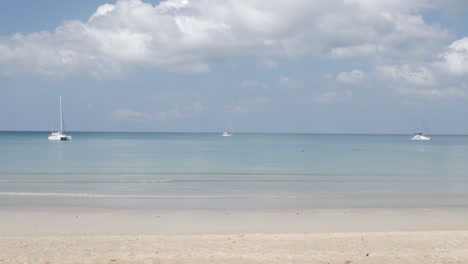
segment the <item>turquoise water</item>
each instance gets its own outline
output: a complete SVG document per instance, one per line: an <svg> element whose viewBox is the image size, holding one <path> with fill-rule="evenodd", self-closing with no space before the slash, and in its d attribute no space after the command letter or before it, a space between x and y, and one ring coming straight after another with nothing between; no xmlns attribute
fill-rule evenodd
<svg viewBox="0 0 468 264"><path fill-rule="evenodd" d="M0 132L0 205L50 205L137 208L186 209L235 208L319 208L342 207L411 207L468 206L468 136L434 136L431 142L410 141L410 135L327 135L305 134L237 134L231 137L223 137L213 133L100 133L80 132L70 133L74 140L67 142L52 142L47 140L48 132Z"/></svg>

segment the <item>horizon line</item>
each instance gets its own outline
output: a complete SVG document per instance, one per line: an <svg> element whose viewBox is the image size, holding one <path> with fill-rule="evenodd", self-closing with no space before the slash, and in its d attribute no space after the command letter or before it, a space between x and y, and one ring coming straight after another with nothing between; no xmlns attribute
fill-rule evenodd
<svg viewBox="0 0 468 264"><path fill-rule="evenodd" d="M383 135L411 135L414 133L379 133L359 132L361 133L353 132L293 132L238 132L232 134L293 134L316 135ZM210 134L218 134L223 132L215 131L105 131L77 130L65 131L68 133L177 133L184 134L182 133L203 134L203 133ZM0 132L18 132L22 133L26 132L46 133L50 133L52 131L44 130L0 130ZM468 134L430 134L430 136L468 136Z"/></svg>

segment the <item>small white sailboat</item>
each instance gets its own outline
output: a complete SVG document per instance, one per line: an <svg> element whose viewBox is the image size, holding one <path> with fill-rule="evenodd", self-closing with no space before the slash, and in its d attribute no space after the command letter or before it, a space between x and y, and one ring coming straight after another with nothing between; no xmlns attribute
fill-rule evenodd
<svg viewBox="0 0 468 264"><path fill-rule="evenodd" d="M417 133L414 133L411 138L411 140L414 140L427 141L432 139L428 136L429 132L425 123L425 122L423 123L424 131L426 133L421 132Z"/></svg>
<svg viewBox="0 0 468 264"><path fill-rule="evenodd" d="M414 133L411 138L411 140L431 140L431 138L430 137L425 135L422 133Z"/></svg>
<svg viewBox="0 0 468 264"><path fill-rule="evenodd" d="M230 132L224 132L220 135L224 137L230 136L234 135Z"/></svg>
<svg viewBox="0 0 468 264"><path fill-rule="evenodd" d="M64 131L64 126L62 108L62 104L61 95L60 98L60 130L56 132L51 133L48 137L48 140L63 140L65 141L70 140L73 138L70 136L65 134Z"/></svg>
<svg viewBox="0 0 468 264"><path fill-rule="evenodd" d="M232 126L228 118L228 122L230 127L230 131L229 131L224 132L220 135L224 137L233 136L233 131Z"/></svg>

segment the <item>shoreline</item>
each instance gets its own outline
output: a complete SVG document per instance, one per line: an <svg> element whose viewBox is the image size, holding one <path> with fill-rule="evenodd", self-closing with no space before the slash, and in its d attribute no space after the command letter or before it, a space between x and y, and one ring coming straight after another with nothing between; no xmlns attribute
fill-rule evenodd
<svg viewBox="0 0 468 264"><path fill-rule="evenodd" d="M233 210L223 209L196 209L190 210L172 209L126 209L102 208L45 206L0 206L0 237L11 236L27 236L108 235L191 235L253 233L273 234L284 233L332 233L355 232L395 232L418 231L445 231L468 230L468 208L464 207L446 208L359 208L327 209L237 209Z"/></svg>

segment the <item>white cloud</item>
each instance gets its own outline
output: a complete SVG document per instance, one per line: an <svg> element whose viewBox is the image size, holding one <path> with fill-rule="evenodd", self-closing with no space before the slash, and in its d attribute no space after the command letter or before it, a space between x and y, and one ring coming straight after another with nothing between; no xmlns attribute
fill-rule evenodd
<svg viewBox="0 0 468 264"><path fill-rule="evenodd" d="M337 80L342 83L349 84L356 84L360 83L364 80L365 76L365 75L362 71L358 70L353 70L350 72L340 72L337 76Z"/></svg>
<svg viewBox="0 0 468 264"><path fill-rule="evenodd" d="M111 112L110 119L116 121L127 121L138 122L156 120L164 120L185 118L190 117L204 113L206 109L202 102L196 101L180 107L169 107L163 110L142 111L125 108L115 110Z"/></svg>
<svg viewBox="0 0 468 264"><path fill-rule="evenodd" d="M90 17L89 21L91 21L98 18L99 17L104 16L110 12L114 10L115 6L110 4L107 4L107 3L99 7L98 8L94 14Z"/></svg>
<svg viewBox="0 0 468 264"><path fill-rule="evenodd" d="M333 48L331 51L331 55L334 57L352 57L369 56L371 55L385 52L386 48L382 45L374 44L364 44L360 45L354 46L349 46Z"/></svg>
<svg viewBox="0 0 468 264"><path fill-rule="evenodd" d="M468 89L464 88L457 87L439 88L426 88L402 87L398 87L397 90L399 94L414 96L419 97L424 97L437 99L442 98L442 99L449 98L468 99Z"/></svg>
<svg viewBox="0 0 468 264"><path fill-rule="evenodd" d="M111 119L118 121L134 121L138 122L143 121L150 120L153 118L150 114L129 109L120 109L113 111L111 115Z"/></svg>
<svg viewBox="0 0 468 264"><path fill-rule="evenodd" d="M333 91L327 91L317 96L316 99L319 102L323 104L332 104L338 102L345 101L353 96L353 95L352 91L343 91L335 90Z"/></svg>
<svg viewBox="0 0 468 264"><path fill-rule="evenodd" d="M361 9L369 10L373 12L392 11L399 11L403 10L408 12L414 9L428 8L434 5L433 4L432 1L417 1L415 2L404 0L382 1L366 0L344 0L345 5L353 5L357 6Z"/></svg>
<svg viewBox="0 0 468 264"><path fill-rule="evenodd" d="M400 95L407 97L409 96L421 98L442 99L449 98L464 99L468 99L468 89L466 81L463 77L457 76L450 76L444 75L440 69L441 65L436 63L428 65L429 68L421 66L399 65L383 65L376 68L376 72L382 79L382 86L386 87ZM444 63L442 66L446 66Z"/></svg>
<svg viewBox="0 0 468 264"><path fill-rule="evenodd" d="M432 71L429 69L421 66L416 68L408 65L385 65L377 67L377 70L381 75L394 81L399 81L403 80L411 84L423 86L429 86L435 84L435 80Z"/></svg>
<svg viewBox="0 0 468 264"><path fill-rule="evenodd" d="M366 79L367 77L365 73L359 70L354 70L347 72L341 72L336 75L332 73L327 73L322 76L325 82L321 85L326 89L314 97L316 101L322 104L332 104L346 101L353 97L353 91L352 89L354 85L359 85L368 84Z"/></svg>
<svg viewBox="0 0 468 264"><path fill-rule="evenodd" d="M244 88L246 88L250 90L256 90L260 91L264 90L265 91L270 89L270 87L267 83L255 80L246 80L240 85Z"/></svg>
<svg viewBox="0 0 468 264"><path fill-rule="evenodd" d="M198 73L198 74L202 73L206 73L210 71L210 66L204 63L192 63L190 64L183 64L177 65L170 67L170 70L177 72L186 73Z"/></svg>
<svg viewBox="0 0 468 264"><path fill-rule="evenodd" d="M168 107L165 109L156 111L151 115L152 119L157 120L161 120L180 119L187 118L199 115L205 113L206 109L202 102L196 101L192 102L188 102L184 104Z"/></svg>
<svg viewBox="0 0 468 264"><path fill-rule="evenodd" d="M290 88L294 88L298 85L296 81L290 78L285 76L281 76L278 81L281 86L283 87Z"/></svg>
<svg viewBox="0 0 468 264"><path fill-rule="evenodd" d="M443 62L436 64L446 70L450 73L457 75L462 75L468 73L468 38L465 37L454 42L448 47L446 52L440 55L443 60Z"/></svg>
<svg viewBox="0 0 468 264"><path fill-rule="evenodd" d="M279 67L281 65L276 61L271 59L263 58L265 59L260 59L257 61L257 65L261 68L270 69L274 69Z"/></svg>
<svg viewBox="0 0 468 264"><path fill-rule="evenodd" d="M210 64L228 61L239 56L253 56L265 59L259 63L264 67L278 67L275 58L284 57L293 58L306 54L339 58L354 56L363 56L381 61L400 59L405 60L424 59L435 55L434 51L444 46L449 36L446 30L426 24L418 12L436 5L433 0L409 1L332 0L324 2L304 0L289 1L281 0L227 0L223 1L209 0L198 1L178 0L167 0L153 6L140 0L119 0L114 4L106 4L97 8L87 21L66 21L52 32L38 32L26 35L18 34L0 38L0 75L31 74L61 77L76 74L84 74L99 78L121 78L135 65L165 68L186 73L205 73L210 71ZM446 58L453 66L461 52L454 47L455 55L447 54Z"/></svg>

